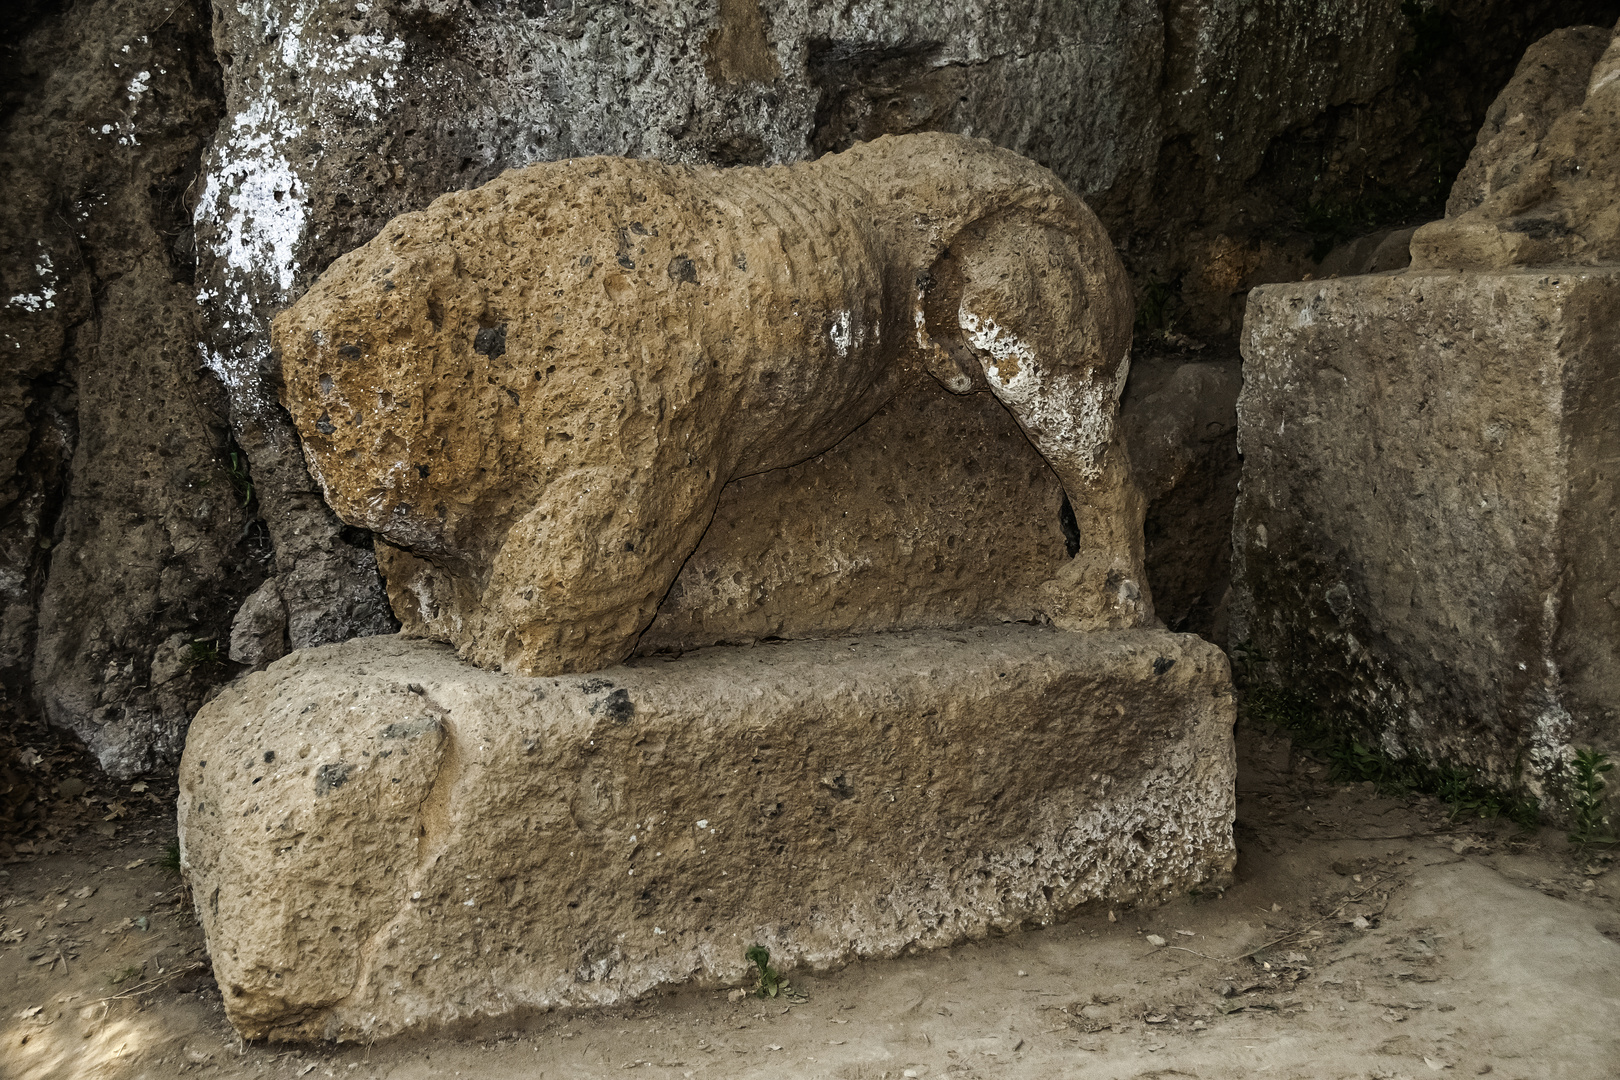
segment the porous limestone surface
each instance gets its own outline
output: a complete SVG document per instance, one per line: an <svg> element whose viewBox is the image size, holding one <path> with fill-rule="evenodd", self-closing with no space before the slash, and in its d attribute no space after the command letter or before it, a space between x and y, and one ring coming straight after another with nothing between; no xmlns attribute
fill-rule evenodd
<svg viewBox="0 0 1620 1080"><path fill-rule="evenodd" d="M1504 787L1524 784L1557 814L1566 796L1567 765L1576 749L1620 746L1620 273L1615 266L1483 272L1419 271L1263 287L1251 295L1246 322L1239 435L1244 464L1235 524L1233 642L1279 682L1307 693L1393 755L1468 766Z"/></svg>
<svg viewBox="0 0 1620 1080"><path fill-rule="evenodd" d="M1511 82L1494 101L1477 144L1448 201L1448 217L1417 229L1411 241L1412 263L1417 268L1491 269L1519 265L1599 264L1620 261L1620 28L1572 27L1550 34L1528 49Z"/></svg>
<svg viewBox="0 0 1620 1080"><path fill-rule="evenodd" d="M221 693L194 720L181 768L181 852L230 1020L245 1037L354 1039L526 1009L612 1004L665 984L743 982L746 947L759 942L784 969L819 969L1052 921L1088 901L1146 904L1228 881L1234 864L1233 708L1226 657L1203 639L1155 630L1083 633L1019 624L951 632L918 632L704 650L580 675L522 679L475 668L441 644L391 635L295 652Z"/></svg>
<svg viewBox="0 0 1620 1080"><path fill-rule="evenodd" d="M702 540L660 603L656 617L635 645L639 655L772 638L799 638L1041 620L1043 587L1067 565L1075 534L1065 535L1064 489L1005 408L991 394L950 395L924 375L828 452L797 465L739 479L727 485Z"/></svg>
<svg viewBox="0 0 1620 1080"><path fill-rule="evenodd" d="M1150 621L1140 533L1144 507L1114 421L1127 375L1133 309L1129 279L1094 214L1047 169L982 140L920 133L886 138L797 166L721 170L605 156L534 165L394 220L376 239L337 260L273 326L286 403L327 501L345 522L375 532L393 607L407 630L451 642L474 663L529 676L592 670L627 657L709 527L728 481L796 465L826 451L929 376L956 395L985 390L1002 405L1061 482L1077 521L1080 544L1043 585L1039 613L1066 629L1126 628Z"/></svg>

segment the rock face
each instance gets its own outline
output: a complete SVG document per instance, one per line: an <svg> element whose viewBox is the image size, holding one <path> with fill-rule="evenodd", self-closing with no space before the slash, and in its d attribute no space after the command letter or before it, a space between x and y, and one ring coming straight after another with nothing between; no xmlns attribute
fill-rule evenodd
<svg viewBox="0 0 1620 1080"><path fill-rule="evenodd" d="M1470 272L1430 271L1265 287L1251 297L1239 413L1244 472L1234 531L1237 604L1232 639L1269 661L1267 677L1310 694L1392 755L1469 766L1500 786L1526 785L1556 809L1571 749L1620 743L1620 560L1616 473L1620 450L1620 274L1614 268Z"/></svg>
<svg viewBox="0 0 1620 1080"><path fill-rule="evenodd" d="M1620 746L1620 496L1620 267L1569 265L1614 260L1615 184L1620 163L1620 51L1605 33L1578 27L1537 44L1499 99L1454 197L1449 218L1416 230L1408 272L1256 289L1246 319L1244 386L1239 408L1244 471L1234 533L1237 600L1232 639L1263 660L1262 675L1305 692L1390 754L1471 768L1496 785L1527 788L1557 816L1567 810L1566 769L1576 749Z"/></svg>
<svg viewBox="0 0 1620 1080"><path fill-rule="evenodd" d="M1493 106L1478 147L1454 188L1446 219L1423 227L1412 238L1413 266L1424 268L1488 269L1519 265L1591 264L1620 262L1620 36L1594 27L1576 27L1540 41L1528 51L1512 81Z"/></svg>
<svg viewBox="0 0 1620 1080"><path fill-rule="evenodd" d="M196 346L202 331L184 192L197 176L200 154L221 113L219 75L209 48L207 10L188 3L135 2L78 4L72 34L19 33L8 70L0 174L6 195L0 202L0 490L0 724L15 710L38 711L79 735L113 775L127 776L177 759L188 717L229 670L218 662L233 610L265 575L245 461L231 444L225 395L198 364Z"/></svg>
<svg viewBox="0 0 1620 1080"><path fill-rule="evenodd" d="M288 406L328 500L342 518L383 537L391 596L410 629L453 642L477 664L530 674L593 669L626 657L706 530L729 480L794 465L835 445L926 370L956 394L987 388L1014 416L1067 490L1082 542L1038 598L1042 614L1068 629L1139 625L1150 617L1139 540L1143 508L1113 423L1126 372L1132 310L1128 282L1097 219L1046 170L988 144L938 134L881 140L795 168L716 170L598 157L532 167L393 222L378 239L338 261L274 326Z"/></svg>
<svg viewBox="0 0 1620 1080"><path fill-rule="evenodd" d="M183 857L231 1022L247 1037L354 1039L526 1008L611 1003L675 981L742 982L747 946L760 942L784 968L819 969L1052 920L1087 902L1150 903L1227 881L1234 861L1232 706L1224 656L1203 640L1155 631L1093 634L1011 627L712 649L586 675L526 680L476 669L439 644L388 636L295 653L224 691L196 716L180 772Z"/></svg>

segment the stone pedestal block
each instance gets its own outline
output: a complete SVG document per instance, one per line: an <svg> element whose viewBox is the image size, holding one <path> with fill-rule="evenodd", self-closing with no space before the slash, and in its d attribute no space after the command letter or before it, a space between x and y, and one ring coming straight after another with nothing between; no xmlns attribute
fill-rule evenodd
<svg viewBox="0 0 1620 1080"><path fill-rule="evenodd" d="M181 770L180 826L185 864L231 1021L250 1038L358 1038L525 1009L613 1003L666 983L744 981L746 947L759 942L784 969L817 969L1054 920L1086 902L1149 903L1227 882L1234 862L1232 706L1226 658L1202 639L1152 630L1086 634L1012 625L711 649L579 675L524 679L476 669L439 643L385 636L293 653L223 692L193 722Z"/></svg>
<svg viewBox="0 0 1620 1080"><path fill-rule="evenodd" d="M1428 271L1268 286L1251 294L1244 333L1245 385L1239 405L1243 476L1234 532L1234 640L1269 678L1306 693L1393 754L1471 767L1500 785L1526 784L1556 811L1572 748L1616 748L1620 720L1620 269L1536 269L1472 272Z"/></svg>

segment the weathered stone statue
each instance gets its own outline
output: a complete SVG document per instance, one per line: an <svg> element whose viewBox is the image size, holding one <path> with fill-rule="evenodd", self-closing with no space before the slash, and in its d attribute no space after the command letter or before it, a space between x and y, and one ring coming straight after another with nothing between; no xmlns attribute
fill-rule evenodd
<svg viewBox="0 0 1620 1080"><path fill-rule="evenodd" d="M1078 555L1043 592L1045 615L1069 629L1139 626L1152 617L1141 565L1141 504L1113 424L1127 370L1132 308L1129 283L1096 217L1045 168L984 142L934 134L884 139L798 167L722 170L599 157L532 166L397 219L375 240L341 259L274 325L288 406L304 438L310 466L340 517L377 533L392 601L408 631L449 641L479 665L528 675L593 670L626 657L704 532L727 481L806 460L840 441L924 368L957 394L987 388L1008 407L1069 493L1083 541Z"/></svg>
<svg viewBox="0 0 1620 1080"><path fill-rule="evenodd" d="M979 141L924 135L885 140L799 167L722 171L597 158L532 167L402 218L340 261L275 325L290 411L306 436L310 464L341 517L376 531L394 605L410 633L293 652L221 692L193 721L180 773L181 852L231 1023L251 1038L363 1038L523 1009L613 1003L663 984L738 980L753 943L786 968L821 968L1056 919L1086 902L1151 903L1227 881L1233 864L1233 709L1226 658L1208 641L1155 628L1142 580L1141 504L1114 427L1130 334L1130 292L1107 238L1085 206L1042 168ZM667 651L621 661L658 611ZM1054 473L1071 501L1079 536L1065 535ZM759 539L787 552L774 572L761 573ZM1010 581L1019 597L999 606L989 594Z"/></svg>

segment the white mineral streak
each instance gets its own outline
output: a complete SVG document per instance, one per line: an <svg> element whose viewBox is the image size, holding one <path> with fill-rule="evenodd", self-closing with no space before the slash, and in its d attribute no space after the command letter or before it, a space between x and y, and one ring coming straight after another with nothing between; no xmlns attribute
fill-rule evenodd
<svg viewBox="0 0 1620 1080"><path fill-rule="evenodd" d="M126 89L129 102L137 102L139 97L150 89L151 71L143 70L131 80Z"/></svg>
<svg viewBox="0 0 1620 1080"><path fill-rule="evenodd" d="M835 351L840 358L846 358L849 354L852 341L851 324L852 314L848 309L839 312L830 329L829 336Z"/></svg>
<svg viewBox="0 0 1620 1080"><path fill-rule="evenodd" d="M1101 459L1113 435L1113 408L1123 387L1126 366L1111 384L1084 374L1045 371L1031 348L1009 330L968 310L965 305L959 306L958 321L972 347L991 358L983 364L993 393L1012 411L1044 457L1056 467L1073 469L1089 481L1101 477Z"/></svg>
<svg viewBox="0 0 1620 1080"><path fill-rule="evenodd" d="M1552 793L1549 781L1557 781L1566 775L1575 757L1573 742L1575 735L1573 717L1562 705L1555 702L1542 710L1531 723L1528 752L1528 767L1523 778L1527 789L1538 798L1548 799Z"/></svg>
<svg viewBox="0 0 1620 1080"><path fill-rule="evenodd" d="M8 300L6 306L14 306L30 312L37 312L55 307L54 298L57 294L58 277L47 251L40 251L35 269L40 281L39 287L35 292L15 295ZM43 247L43 241L35 241L39 246Z"/></svg>
<svg viewBox="0 0 1620 1080"><path fill-rule="evenodd" d="M267 71L257 83L259 96L239 104L213 155L194 216L200 234L212 236L211 250L220 267L219 289L198 293L199 302L219 304L215 314L224 350L202 349L205 363L228 389L235 404L253 412L273 404L260 376L268 359L267 307L277 308L289 301L301 267L297 254L309 226L305 185L286 153L304 132L296 104L286 106L275 97L276 73ZM312 90L304 110L317 128L329 117L338 128L352 123L357 112L374 123L385 94L396 86L396 70L404 55L404 41L372 32L340 38L305 29L320 4L306 0L283 9L277 4L241 5L237 12L280 40L279 61Z"/></svg>

